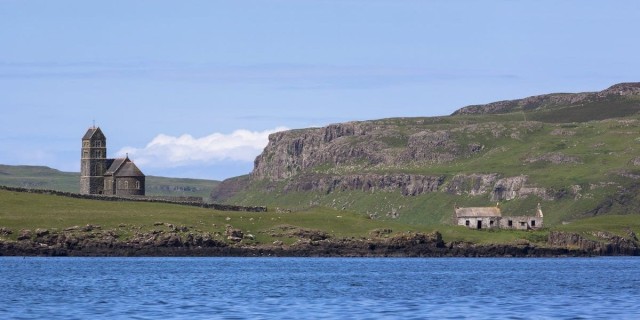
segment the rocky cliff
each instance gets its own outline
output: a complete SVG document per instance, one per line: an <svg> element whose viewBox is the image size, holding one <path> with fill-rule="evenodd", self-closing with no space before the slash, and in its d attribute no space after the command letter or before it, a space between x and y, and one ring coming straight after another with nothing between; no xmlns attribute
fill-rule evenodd
<svg viewBox="0 0 640 320"><path fill-rule="evenodd" d="M544 124L532 122L507 125L493 122L479 124L453 125L446 129L432 128L419 119L400 119L391 121L356 122L331 125L327 127L276 133L270 136L268 145L257 159L250 180L243 179L245 183L261 180L284 183L283 190L287 192L293 191L330 193L336 191L360 191L367 192L399 190L404 196L413 196L435 192L445 192L458 195L489 195L491 201L509 200L534 195L547 199L553 196L544 188L530 185L527 175L506 176L500 173L476 173L448 175L438 174L411 174L406 169L445 165L457 161L479 157L484 154L502 152L492 146L491 150L487 150L488 139L498 139L517 140L524 135L541 130ZM561 153L545 154L521 160L525 164L544 160L553 163L572 163L576 160ZM214 194L217 200L240 190L237 179L231 179L220 186Z"/></svg>
<svg viewBox="0 0 640 320"><path fill-rule="evenodd" d="M388 169L427 166L447 163L458 159L472 157L484 151L487 138L518 138L523 134L541 129L542 124L532 122L513 125L507 125L492 122L479 124L457 125L444 125L445 129L440 129L438 125L426 124L424 119L392 119L385 120L336 124L321 128L280 132L271 135L267 146L261 155L256 158L252 178L257 179L268 179L274 181L285 180L302 173L323 171L339 173L364 169L371 171L390 171ZM335 170L324 170L329 167Z"/></svg>

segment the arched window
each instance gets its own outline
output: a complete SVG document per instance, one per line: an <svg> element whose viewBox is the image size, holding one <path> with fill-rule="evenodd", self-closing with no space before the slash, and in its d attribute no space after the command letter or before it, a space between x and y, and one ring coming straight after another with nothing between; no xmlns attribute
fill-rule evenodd
<svg viewBox="0 0 640 320"><path fill-rule="evenodd" d="M136 181L136 189L138 189L139 191L140 187L140 181Z"/></svg>
<svg viewBox="0 0 640 320"><path fill-rule="evenodd" d="M128 189L130 187L128 185L128 181L124 181L124 189Z"/></svg>

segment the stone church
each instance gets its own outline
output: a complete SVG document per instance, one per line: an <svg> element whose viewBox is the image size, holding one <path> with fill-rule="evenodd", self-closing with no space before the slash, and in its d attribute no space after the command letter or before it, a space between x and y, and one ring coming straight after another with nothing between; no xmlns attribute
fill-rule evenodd
<svg viewBox="0 0 640 320"><path fill-rule="evenodd" d="M125 158L107 159L106 137L100 128L93 126L85 133L82 139L81 164L80 194L98 194L122 196L145 196L145 176L137 166L126 156Z"/></svg>

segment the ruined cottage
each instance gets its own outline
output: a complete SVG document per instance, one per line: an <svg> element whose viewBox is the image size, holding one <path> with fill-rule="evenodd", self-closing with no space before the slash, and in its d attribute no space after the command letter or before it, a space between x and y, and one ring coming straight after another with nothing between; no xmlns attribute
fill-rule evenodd
<svg viewBox="0 0 640 320"><path fill-rule="evenodd" d="M107 154L106 138L102 131L99 127L91 126L82 138L80 192L82 194L99 194L123 196L145 196L145 176L137 166L128 157L122 158L110 159L106 158Z"/></svg>
<svg viewBox="0 0 640 320"><path fill-rule="evenodd" d="M537 211L535 216L507 216L503 217L499 206L491 207L461 207L455 206L454 211L454 219L457 225L465 226L471 229L514 229L521 230L538 229L543 227L543 215L540 204L538 204Z"/></svg>

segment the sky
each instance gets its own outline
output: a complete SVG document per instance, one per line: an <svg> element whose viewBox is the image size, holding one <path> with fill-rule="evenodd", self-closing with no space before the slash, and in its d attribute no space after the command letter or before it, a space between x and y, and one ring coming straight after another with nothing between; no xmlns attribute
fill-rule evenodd
<svg viewBox="0 0 640 320"><path fill-rule="evenodd" d="M64 171L79 172L81 137L95 123L107 136L109 158L129 155L147 175L221 180L251 172L255 158L267 144L269 134L282 130L322 126L340 122L386 118L447 115L464 106L554 92L599 91L619 82L640 82L640 1L540 0L533 1L323 0L222 0L192 1L140 0L132 1L0 0L0 165L44 165Z"/></svg>

